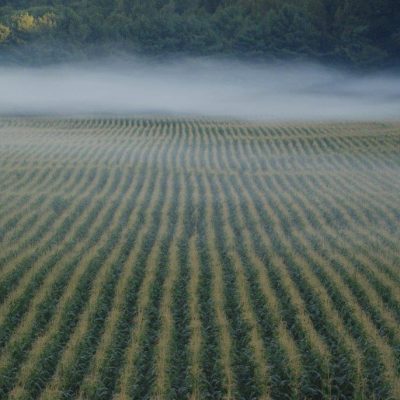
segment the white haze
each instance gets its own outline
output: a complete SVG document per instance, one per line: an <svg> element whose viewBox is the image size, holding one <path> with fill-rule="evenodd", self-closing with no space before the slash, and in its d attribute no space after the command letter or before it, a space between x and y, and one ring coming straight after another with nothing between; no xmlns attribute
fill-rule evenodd
<svg viewBox="0 0 400 400"><path fill-rule="evenodd" d="M144 114L171 114L270 120L367 120L400 119L400 75L393 73L360 75L314 65L249 63L206 59L185 59L172 62L158 63L143 60L105 61L38 68L0 67L0 114L121 114L125 115Z"/></svg>

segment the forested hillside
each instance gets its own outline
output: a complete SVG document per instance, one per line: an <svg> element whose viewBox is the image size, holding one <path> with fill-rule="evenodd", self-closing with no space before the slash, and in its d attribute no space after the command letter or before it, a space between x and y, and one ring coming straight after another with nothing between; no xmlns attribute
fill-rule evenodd
<svg viewBox="0 0 400 400"><path fill-rule="evenodd" d="M123 50L131 53L160 54L217 54L236 55L269 59L298 58L344 63L360 66L378 66L396 63L400 60L400 0L141 0L0 0L0 59L5 60L17 60L31 62L87 57L96 53L106 55L115 50Z"/></svg>

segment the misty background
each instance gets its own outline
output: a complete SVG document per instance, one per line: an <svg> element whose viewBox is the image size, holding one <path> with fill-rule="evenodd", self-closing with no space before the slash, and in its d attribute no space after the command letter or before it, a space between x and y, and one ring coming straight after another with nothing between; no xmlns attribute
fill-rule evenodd
<svg viewBox="0 0 400 400"><path fill-rule="evenodd" d="M0 114L128 115L147 114L187 115L269 120L357 120L400 119L400 0L155 0L82 1L14 0L0 0Z"/></svg>
<svg viewBox="0 0 400 400"><path fill-rule="evenodd" d="M91 62L37 67L0 67L0 114L47 114L52 113L64 115L77 114L168 114L259 119L264 120L357 120L400 119L400 75L394 72L358 74L311 64L289 63L268 64L264 62L252 63L206 58L182 58L166 62L153 62L141 57L121 60L100 60Z"/></svg>

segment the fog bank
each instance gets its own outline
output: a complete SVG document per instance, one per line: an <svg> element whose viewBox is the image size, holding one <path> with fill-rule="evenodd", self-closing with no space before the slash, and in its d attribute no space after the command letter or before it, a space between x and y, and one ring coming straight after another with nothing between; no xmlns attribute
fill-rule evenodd
<svg viewBox="0 0 400 400"><path fill-rule="evenodd" d="M92 114L119 114L124 115L156 113L161 114L190 115L269 120L367 120L400 119L400 74L390 73L359 76L355 74L313 65L288 64L284 65L257 64L205 59L187 59L161 64L143 60L105 61L38 68L0 67L0 114L59 114L63 115Z"/></svg>

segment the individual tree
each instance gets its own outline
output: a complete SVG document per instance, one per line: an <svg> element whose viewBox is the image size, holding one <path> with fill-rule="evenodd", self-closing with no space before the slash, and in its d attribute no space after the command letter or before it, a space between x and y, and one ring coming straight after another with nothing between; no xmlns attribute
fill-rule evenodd
<svg viewBox="0 0 400 400"><path fill-rule="evenodd" d="M17 31L24 32L30 32L34 31L37 27L37 25L35 17L27 12L21 12L21 13L14 15L12 19L14 23L14 25Z"/></svg>
<svg viewBox="0 0 400 400"><path fill-rule="evenodd" d="M276 10L270 12L267 19L267 44L271 51L277 55L294 55L297 53L301 55L312 55L318 52L320 45L320 36L318 31L313 23L312 19L300 8L286 4L284 4Z"/></svg>
<svg viewBox="0 0 400 400"><path fill-rule="evenodd" d="M53 12L46 12L41 16L37 17L36 23L38 28L41 29L54 29L57 25L57 17L55 13Z"/></svg>
<svg viewBox="0 0 400 400"><path fill-rule="evenodd" d="M7 41L11 34L11 29L8 27L2 24L0 24L0 44L1 44Z"/></svg>

